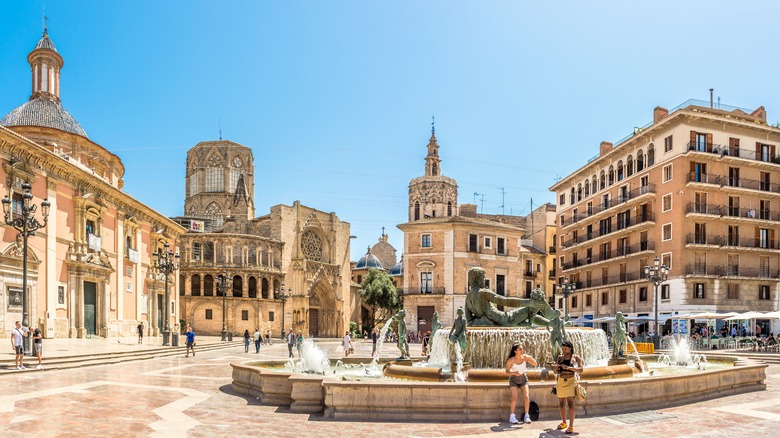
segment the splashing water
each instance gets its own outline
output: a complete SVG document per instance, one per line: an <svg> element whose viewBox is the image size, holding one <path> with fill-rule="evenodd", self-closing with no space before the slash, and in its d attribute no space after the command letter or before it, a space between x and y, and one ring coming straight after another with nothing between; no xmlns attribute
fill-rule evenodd
<svg viewBox="0 0 780 438"><path fill-rule="evenodd" d="M380 353L390 325L389 321L384 324L384 325L380 331L377 341L377 347L375 351L371 362L366 368L372 372L377 372L379 369L378 362L380 355Z"/></svg>
<svg viewBox="0 0 780 438"><path fill-rule="evenodd" d="M672 338L670 346L671 354L663 354L659 356L658 361L668 366L686 366L693 365L698 369L703 370L707 363L706 357L702 354L698 354L692 355L690 346L688 342L687 338L682 337L680 338Z"/></svg>
<svg viewBox="0 0 780 438"><path fill-rule="evenodd" d="M466 375L463 370L463 354L461 350L460 344L458 342L454 342L454 347L456 358L456 371L452 378L456 382L464 382L466 379Z"/></svg>

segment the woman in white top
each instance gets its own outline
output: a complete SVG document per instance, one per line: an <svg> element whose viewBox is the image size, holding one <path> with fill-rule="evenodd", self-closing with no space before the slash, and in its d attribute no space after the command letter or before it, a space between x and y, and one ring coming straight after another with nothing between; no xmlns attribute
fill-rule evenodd
<svg viewBox="0 0 780 438"><path fill-rule="evenodd" d="M345 357L349 355L352 348L352 346L351 337L349 332L346 332L342 342L343 343L344 355Z"/></svg>
<svg viewBox="0 0 780 438"><path fill-rule="evenodd" d="M510 376L509 383L511 394L510 415L509 422L513 424L519 423L515 415L516 406L518 395L518 387L522 390L524 405L524 413L523 422L527 424L531 423L529 412L529 406L530 404L528 386L528 379L526 374L527 364L534 366L538 366L537 361L532 357L523 353L523 347L519 344L514 344L511 349L506 364L505 370L506 374Z"/></svg>

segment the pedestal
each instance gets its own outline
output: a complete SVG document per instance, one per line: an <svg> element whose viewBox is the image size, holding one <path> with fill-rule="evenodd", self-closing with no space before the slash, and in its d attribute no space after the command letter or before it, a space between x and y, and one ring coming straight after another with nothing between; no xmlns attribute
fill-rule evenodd
<svg viewBox="0 0 780 438"><path fill-rule="evenodd" d="M610 358L608 361L608 365L611 366L620 365L624 365L628 362L627 358Z"/></svg>
<svg viewBox="0 0 780 438"><path fill-rule="evenodd" d="M393 363L399 365L412 366L413 362L413 360L409 358L398 358L393 361Z"/></svg>

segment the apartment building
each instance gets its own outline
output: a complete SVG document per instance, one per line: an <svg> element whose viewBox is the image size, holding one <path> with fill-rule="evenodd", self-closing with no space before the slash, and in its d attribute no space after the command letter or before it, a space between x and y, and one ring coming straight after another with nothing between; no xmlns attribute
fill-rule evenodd
<svg viewBox="0 0 780 438"><path fill-rule="evenodd" d="M695 311L770 311L778 309L778 277L780 265L780 246L776 235L780 219L780 161L775 147L780 141L780 128L767 124L766 110L761 106L754 111L691 100L671 110L655 107L652 122L615 144L602 141L599 153L580 168L551 187L556 194L557 259L560 270L559 283L565 277L578 288L569 298L568 306L571 317L597 318L621 312L633 316L654 315L654 285L646 280L643 268L657 257L671 269L668 278L658 289L658 310L660 318ZM663 328L665 332L672 330L670 319Z"/></svg>

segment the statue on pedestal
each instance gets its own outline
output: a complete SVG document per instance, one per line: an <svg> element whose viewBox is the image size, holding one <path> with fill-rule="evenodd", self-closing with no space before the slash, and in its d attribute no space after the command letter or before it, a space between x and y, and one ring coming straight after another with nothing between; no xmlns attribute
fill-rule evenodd
<svg viewBox="0 0 780 438"><path fill-rule="evenodd" d="M441 328L441 324L439 318L438 312L434 311L432 316L431 321L432 326L431 335L428 341L428 347L429 351L432 351L432 344L434 340L436 332Z"/></svg>
<svg viewBox="0 0 780 438"><path fill-rule="evenodd" d="M466 303L465 316L469 326L491 326L514 327L535 324L547 327L550 323L550 319L554 317L554 311L547 301L541 289L536 289L531 292L530 299L526 299L514 297L505 297L485 288L485 271L480 268L471 268L468 273L468 280L469 290L466 297ZM504 311L497 309L498 305L511 307L514 309Z"/></svg>
<svg viewBox="0 0 780 438"><path fill-rule="evenodd" d="M462 307L457 308L457 317L454 322L449 334L449 340L454 343L456 342L459 344L462 354L465 354L466 348L466 333L467 323L464 317L464 311Z"/></svg>
<svg viewBox="0 0 780 438"><path fill-rule="evenodd" d="M623 351L627 343L627 337L626 320L622 312L617 312L615 318L615 332L612 340L613 346L612 358L622 358L624 355Z"/></svg>
<svg viewBox="0 0 780 438"><path fill-rule="evenodd" d="M409 348L407 336L407 329L406 324L404 319L406 314L404 309L400 309L397 313L392 319L396 320L398 325L397 330L397 346L401 353L400 359L409 359Z"/></svg>
<svg viewBox="0 0 780 438"><path fill-rule="evenodd" d="M560 310L555 310L554 314L547 329L550 334L550 342L553 360L556 360L562 353L562 344L566 338L565 327L565 323L562 318Z"/></svg>

